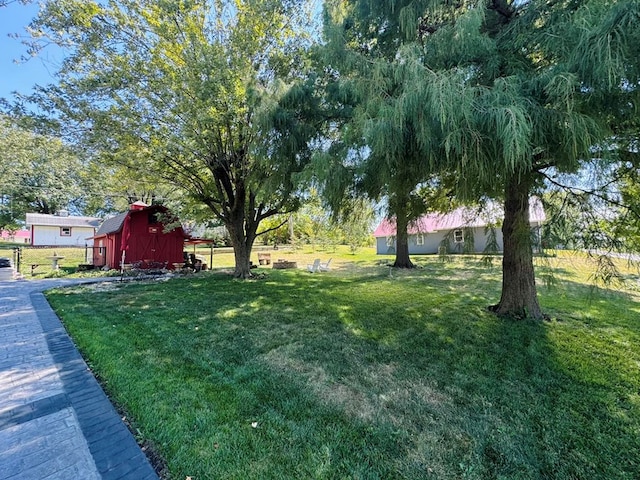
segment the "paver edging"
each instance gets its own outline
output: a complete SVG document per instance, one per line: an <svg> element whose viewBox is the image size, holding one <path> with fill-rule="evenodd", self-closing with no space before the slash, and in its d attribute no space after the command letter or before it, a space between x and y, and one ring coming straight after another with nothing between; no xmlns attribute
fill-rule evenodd
<svg viewBox="0 0 640 480"><path fill-rule="evenodd" d="M153 468L97 381L67 333L60 320L48 303L42 292L31 292L30 299L42 327L50 353L58 370L71 406L75 410L79 424L99 472L103 478L122 480L158 480L159 478ZM103 427L109 427L109 436L117 439L114 445L100 434ZM110 453L118 453L119 463L115 463ZM104 417L98 422L94 421L99 417Z"/></svg>

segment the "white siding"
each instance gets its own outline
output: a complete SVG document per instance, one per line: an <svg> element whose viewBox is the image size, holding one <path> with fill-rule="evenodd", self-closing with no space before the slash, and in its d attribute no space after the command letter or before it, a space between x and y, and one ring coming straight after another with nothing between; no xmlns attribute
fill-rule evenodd
<svg viewBox="0 0 640 480"><path fill-rule="evenodd" d="M32 232L32 245L37 246L42 246L46 245L55 246L83 246L90 242L86 239L93 236L95 231L94 227L80 227L78 226L66 228L71 228L71 236L61 236L61 226L50 226L34 225Z"/></svg>

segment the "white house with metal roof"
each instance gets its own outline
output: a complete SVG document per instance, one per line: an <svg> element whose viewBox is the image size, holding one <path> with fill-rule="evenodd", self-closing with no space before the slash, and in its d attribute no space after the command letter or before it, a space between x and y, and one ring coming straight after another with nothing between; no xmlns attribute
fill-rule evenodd
<svg viewBox="0 0 640 480"><path fill-rule="evenodd" d="M71 216L66 212L62 211L54 215L47 214L29 213L26 214L26 221L27 227L31 232L31 245L36 246L83 246L88 243L88 239L94 235L101 222L101 218L82 216Z"/></svg>
<svg viewBox="0 0 640 480"><path fill-rule="evenodd" d="M504 216L504 210L500 205L494 202L489 202L481 208L461 207L448 213L432 213L422 216L408 226L409 254L436 254L442 246L450 252L470 252L482 253L488 250L492 234L498 252L503 251L503 239L501 227ZM396 254L396 228L395 219L384 219L374 232L377 254ZM546 219L544 208L539 198L531 197L529 204L529 218L532 231L532 237L535 241L535 248L539 247L541 228Z"/></svg>

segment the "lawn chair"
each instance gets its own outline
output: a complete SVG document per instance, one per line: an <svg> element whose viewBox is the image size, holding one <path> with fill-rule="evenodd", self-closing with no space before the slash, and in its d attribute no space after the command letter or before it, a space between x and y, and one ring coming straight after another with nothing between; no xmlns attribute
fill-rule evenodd
<svg viewBox="0 0 640 480"><path fill-rule="evenodd" d="M320 271L320 259L315 259L313 264L308 264L307 266L307 270L311 273L315 273Z"/></svg>
<svg viewBox="0 0 640 480"><path fill-rule="evenodd" d="M331 271L330 270L330 264L332 259L331 258L325 263L319 262L318 271L323 272Z"/></svg>

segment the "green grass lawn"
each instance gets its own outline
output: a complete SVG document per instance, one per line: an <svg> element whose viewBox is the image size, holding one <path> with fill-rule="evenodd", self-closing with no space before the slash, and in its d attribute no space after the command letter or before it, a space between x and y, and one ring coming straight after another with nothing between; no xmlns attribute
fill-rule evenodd
<svg viewBox="0 0 640 480"><path fill-rule="evenodd" d="M91 251L82 246L68 247L63 246L51 247L33 247L21 245L21 254L20 271L26 279L38 279L56 277L63 277L75 275L78 269L78 265L85 264L90 261ZM52 270L52 258L54 255L60 258L58 264L59 270ZM13 257L13 252L6 250L0 250L0 256L6 256Z"/></svg>
<svg viewBox="0 0 640 480"><path fill-rule="evenodd" d="M392 271L369 252L358 256L308 253L297 257L300 268L311 258L334 256L334 268L330 273L310 274L303 270L258 269L265 277L254 281L234 281L224 270L168 280L78 287L49 292L49 299L114 401L125 411L141 441L150 442L166 461L165 477L177 480L234 479L640 479L640 300L635 290L593 290L586 281L587 272L580 257L563 257L540 262L541 276L554 267L554 288L540 288L541 304L553 319L545 323L499 320L484 309L499 298L501 270L482 266L477 259L458 258L444 264L433 257L416 257L421 268L411 271Z"/></svg>

